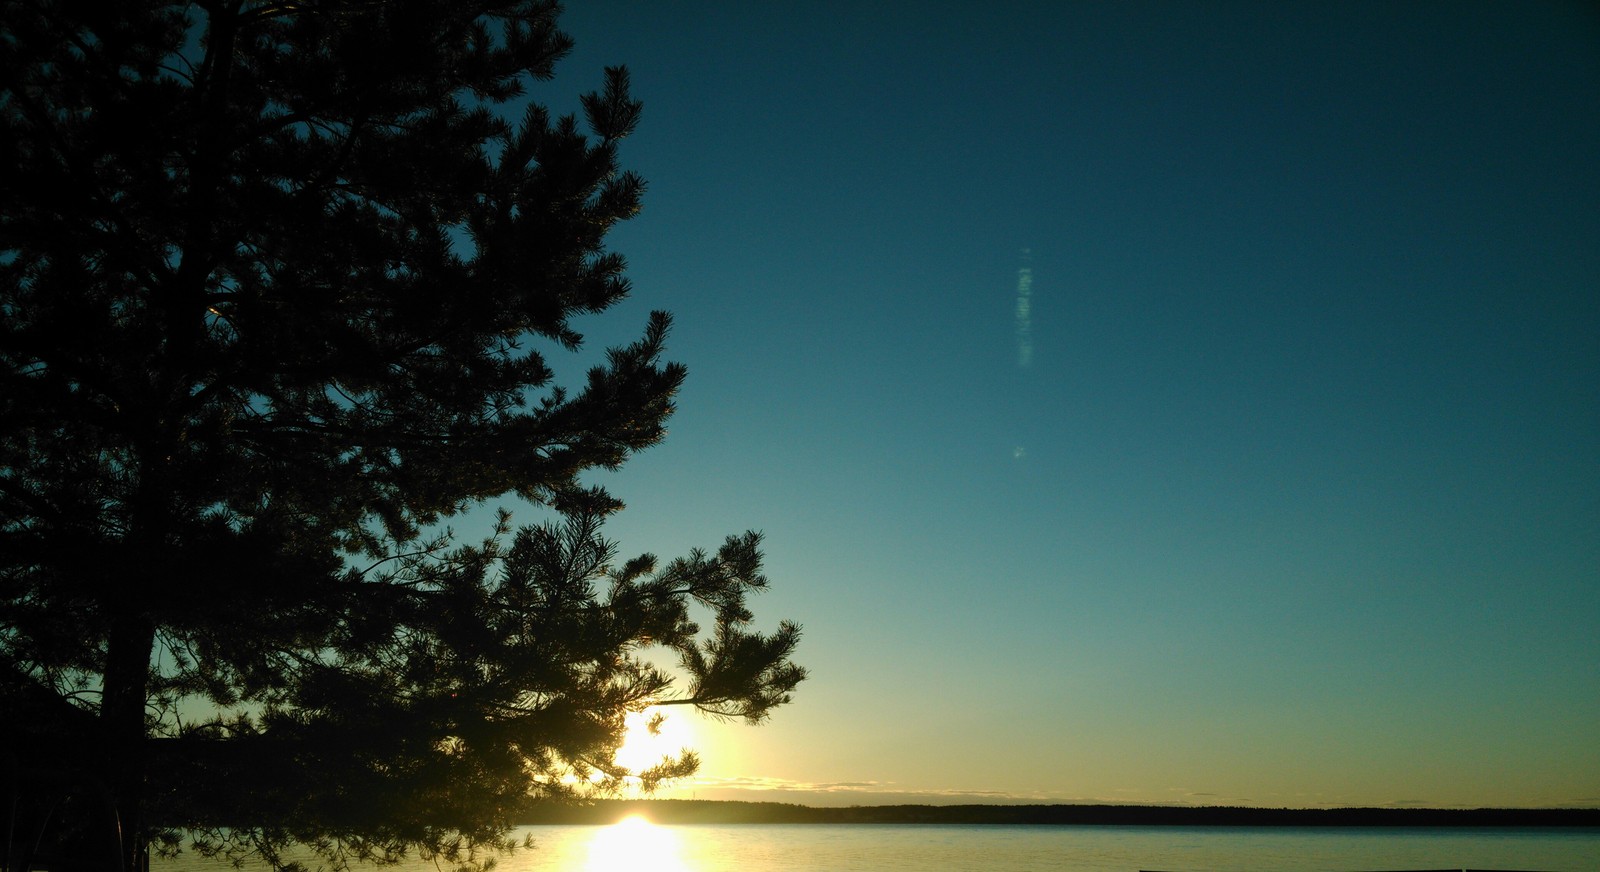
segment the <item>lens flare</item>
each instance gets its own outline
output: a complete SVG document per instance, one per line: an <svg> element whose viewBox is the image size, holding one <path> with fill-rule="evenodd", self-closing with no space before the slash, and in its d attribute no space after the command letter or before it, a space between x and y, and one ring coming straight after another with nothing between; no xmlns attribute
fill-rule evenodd
<svg viewBox="0 0 1600 872"><path fill-rule="evenodd" d="M1033 354L1033 342L1031 316L1032 277L1030 249L1023 249L1017 279L1015 317L1015 331L1018 368L1026 369L1030 367Z"/></svg>

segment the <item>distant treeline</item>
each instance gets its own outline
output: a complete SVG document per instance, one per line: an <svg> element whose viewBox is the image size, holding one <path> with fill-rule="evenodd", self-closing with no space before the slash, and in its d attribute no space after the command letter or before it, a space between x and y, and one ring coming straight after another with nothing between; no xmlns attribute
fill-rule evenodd
<svg viewBox="0 0 1600 872"><path fill-rule="evenodd" d="M1600 827L1600 809L1482 809L1384 808L1284 809L1241 807L1193 807L1089 805L916 805L817 807L781 803L683 800L603 800L585 805L539 803L526 810L523 824L611 824L637 814L660 824L918 824L1223 826L1366 827Z"/></svg>

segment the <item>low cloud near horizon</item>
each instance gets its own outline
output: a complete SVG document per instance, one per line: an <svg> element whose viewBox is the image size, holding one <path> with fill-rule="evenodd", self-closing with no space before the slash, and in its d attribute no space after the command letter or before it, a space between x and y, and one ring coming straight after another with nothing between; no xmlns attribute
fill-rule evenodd
<svg viewBox="0 0 1600 872"><path fill-rule="evenodd" d="M1355 804L1325 797L1301 796L1260 800L1171 787L1172 799L1160 801L1135 800L1113 796L1070 796L1041 792L1024 793L988 790L900 788L894 782L874 781L805 782L773 778L745 777L741 778L708 778L658 791L655 798L778 803L824 807L891 805L1020 805L1033 804L1191 807L1214 806L1276 808L1328 808L1351 807ZM1389 808L1469 808L1423 799L1399 799L1366 807ZM1546 808L1600 807L1600 798L1579 798L1560 805L1540 806Z"/></svg>

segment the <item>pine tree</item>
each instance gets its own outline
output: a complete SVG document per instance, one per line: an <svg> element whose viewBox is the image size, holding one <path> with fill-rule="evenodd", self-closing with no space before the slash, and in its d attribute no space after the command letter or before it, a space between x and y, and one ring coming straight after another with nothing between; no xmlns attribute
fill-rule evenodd
<svg viewBox="0 0 1600 872"><path fill-rule="evenodd" d="M557 385L547 356L580 348L572 317L605 311L629 292L622 257L604 248L606 232L638 211L644 182L618 165L618 145L641 115L621 67L581 101L587 129L526 97L571 45L542 0L198 0L184 3L0 0L0 585L0 703L32 715L7 724L6 746L107 789L123 830L122 864L138 869L151 842L197 832L201 848L275 856L288 839L322 844L328 857L381 856L413 847L460 862L501 843L512 814L527 798L611 786L627 774L610 764L626 712L664 701L758 722L804 677L789 659L799 631L786 622L771 636L752 631L744 595L765 586L756 535L659 566L650 556L618 563L599 526L621 503L580 479L660 440L685 370L662 359L670 318L655 312L636 343L612 350L573 391ZM467 547L436 537L443 519L507 494L544 506L560 518ZM639 656L650 645L677 652L686 687ZM649 783L693 770L693 756L635 776ZM199 699L220 714L196 724L184 716ZM704 640L691 617L694 602L713 620Z"/></svg>

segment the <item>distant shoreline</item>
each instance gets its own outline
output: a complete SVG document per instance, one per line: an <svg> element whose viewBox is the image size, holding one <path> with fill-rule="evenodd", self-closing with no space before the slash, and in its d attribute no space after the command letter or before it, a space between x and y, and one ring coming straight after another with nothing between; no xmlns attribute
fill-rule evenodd
<svg viewBox="0 0 1600 872"><path fill-rule="evenodd" d="M1197 807L1094 805L907 805L819 807L780 803L696 800L601 800L585 805L538 803L525 811L519 824L605 825L638 815L658 824L840 824L1055 825L1359 827L1533 827L1600 828L1600 808L1520 809L1360 808L1302 809L1207 806Z"/></svg>

